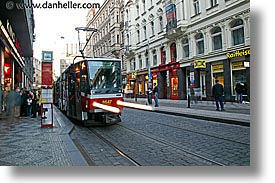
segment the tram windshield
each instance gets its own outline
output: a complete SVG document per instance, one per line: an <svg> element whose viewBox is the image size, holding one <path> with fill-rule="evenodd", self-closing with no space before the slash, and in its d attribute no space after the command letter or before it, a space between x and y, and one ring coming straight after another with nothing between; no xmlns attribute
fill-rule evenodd
<svg viewBox="0 0 275 183"><path fill-rule="evenodd" d="M94 94L108 94L122 92L121 77L121 63L117 61L88 61L88 69L90 81L92 92Z"/></svg>

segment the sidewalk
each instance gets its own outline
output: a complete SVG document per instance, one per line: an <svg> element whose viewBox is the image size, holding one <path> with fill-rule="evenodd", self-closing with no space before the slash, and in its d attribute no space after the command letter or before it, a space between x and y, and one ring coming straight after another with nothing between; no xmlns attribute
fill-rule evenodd
<svg viewBox="0 0 275 183"><path fill-rule="evenodd" d="M214 121L224 123L234 124L246 126L250 126L250 104L242 104L230 102L225 103L225 111L215 111L216 107L214 101L200 101L196 102L192 101L190 108L186 107L188 106L187 100L177 100L159 99L159 107L156 108L154 107L153 108L153 112L157 112L181 116L193 118ZM137 98L137 103L142 104L146 104L147 100L146 98ZM123 98L127 102L135 102L135 98ZM154 103L154 99L153 101L153 107Z"/></svg>
<svg viewBox="0 0 275 183"><path fill-rule="evenodd" d="M82 155L77 148L70 137L69 134L73 127L72 123L62 118L62 115L58 115L59 111L55 109L54 112L54 128L41 128L40 117L36 118L24 117L17 118L12 122L7 120L5 114L1 114L0 119L0 166L88 166Z"/></svg>

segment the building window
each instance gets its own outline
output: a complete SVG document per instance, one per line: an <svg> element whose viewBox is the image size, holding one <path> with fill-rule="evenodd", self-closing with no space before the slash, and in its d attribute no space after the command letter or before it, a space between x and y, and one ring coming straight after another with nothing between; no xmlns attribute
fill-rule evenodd
<svg viewBox="0 0 275 183"><path fill-rule="evenodd" d="M145 0L142 0L143 6L143 12L145 12L146 11Z"/></svg>
<svg viewBox="0 0 275 183"><path fill-rule="evenodd" d="M217 0L210 0L210 7L213 7L217 5L217 3L218 5Z"/></svg>
<svg viewBox="0 0 275 183"><path fill-rule="evenodd" d="M155 34L154 29L154 22L152 20L151 24L151 28L152 36Z"/></svg>
<svg viewBox="0 0 275 183"><path fill-rule="evenodd" d="M142 60L142 56L140 55L138 56L139 60L139 68L142 69L143 67Z"/></svg>
<svg viewBox="0 0 275 183"><path fill-rule="evenodd" d="M217 50L222 49L222 38L221 29L220 27L216 27L212 29L211 34L212 40L213 50Z"/></svg>
<svg viewBox="0 0 275 183"><path fill-rule="evenodd" d="M139 16L139 5L136 5L137 16Z"/></svg>
<svg viewBox="0 0 275 183"><path fill-rule="evenodd" d="M153 50L152 54L153 52L153 65L157 65L157 54L156 50Z"/></svg>
<svg viewBox="0 0 275 183"><path fill-rule="evenodd" d="M140 41L140 32L141 31L137 30L137 34L138 44Z"/></svg>
<svg viewBox="0 0 275 183"><path fill-rule="evenodd" d="M203 54L204 52L204 42L203 35L204 34L200 33L195 36L196 44L196 50L197 52L195 53L199 54Z"/></svg>
<svg viewBox="0 0 275 183"><path fill-rule="evenodd" d="M199 0L195 0L193 1L194 11L195 15L199 14L200 12L199 4Z"/></svg>
<svg viewBox="0 0 275 183"><path fill-rule="evenodd" d="M166 62L166 52L164 48L165 47L161 47L160 49L161 57L161 64L165 64Z"/></svg>
<svg viewBox="0 0 275 183"><path fill-rule="evenodd" d="M146 26L143 27L144 35L144 40L147 39Z"/></svg>
<svg viewBox="0 0 275 183"><path fill-rule="evenodd" d="M119 35L117 35L117 43L118 45L120 41L119 40Z"/></svg>
<svg viewBox="0 0 275 183"><path fill-rule="evenodd" d="M237 45L245 43L244 42L244 28L243 21L241 19L237 19L239 20L236 20L231 23L232 39L233 46Z"/></svg>
<svg viewBox="0 0 275 183"><path fill-rule="evenodd" d="M171 61L172 62L176 62L177 57L176 44L174 43L172 43L170 47Z"/></svg>
<svg viewBox="0 0 275 183"><path fill-rule="evenodd" d="M135 70L135 59L133 59L135 58L131 59L130 66L130 70L133 71Z"/></svg>
<svg viewBox="0 0 275 183"><path fill-rule="evenodd" d="M162 32L164 27L163 24L163 19L161 15L159 18L160 32Z"/></svg>
<svg viewBox="0 0 275 183"><path fill-rule="evenodd" d="M184 38L183 43L183 58L189 57L189 51L190 53L189 46L189 42L188 38Z"/></svg>
<svg viewBox="0 0 275 183"><path fill-rule="evenodd" d="M145 58L146 64L145 62L146 67L148 67L149 61L148 52L146 50L145 54Z"/></svg>
<svg viewBox="0 0 275 183"><path fill-rule="evenodd" d="M127 34L127 45L130 46L130 43L129 34Z"/></svg>

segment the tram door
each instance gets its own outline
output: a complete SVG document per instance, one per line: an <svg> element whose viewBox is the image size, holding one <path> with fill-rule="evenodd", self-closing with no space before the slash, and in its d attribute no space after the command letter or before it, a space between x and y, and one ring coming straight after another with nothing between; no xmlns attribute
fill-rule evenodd
<svg viewBox="0 0 275 183"><path fill-rule="evenodd" d="M71 69L70 67L69 80L69 92L68 92L69 94L68 99L69 97L68 103L69 109L67 113L68 115L72 117L76 117L76 89L75 85L76 77L74 70L74 67L72 67Z"/></svg>

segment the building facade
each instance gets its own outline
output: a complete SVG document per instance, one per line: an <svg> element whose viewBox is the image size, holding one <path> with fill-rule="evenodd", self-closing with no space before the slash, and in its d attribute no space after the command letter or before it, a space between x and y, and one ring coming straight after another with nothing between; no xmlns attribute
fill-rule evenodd
<svg viewBox="0 0 275 183"><path fill-rule="evenodd" d="M29 88L32 87L33 81L33 42L35 41L34 26L34 17L32 8L25 8L18 9L17 6L7 6L6 1L1 1L0 6L0 77L0 105L3 106L3 102L4 94L8 91L13 89L16 87L25 87ZM32 1L30 0L21 0L14 3L27 4L31 5Z"/></svg>
<svg viewBox="0 0 275 183"><path fill-rule="evenodd" d="M158 84L160 92L159 97L171 99L186 99L188 94L195 94L206 100L212 100L212 89L215 79L219 79L221 84L223 84L225 89L225 100L230 101L234 101L236 95L234 89L236 82L240 81L246 86L245 95L248 101L250 98L249 92L250 84L250 70L249 66L250 60L250 0L207 0L203 1L195 0L168 0L164 1L160 0L156 1L148 0L128 0L125 5L125 22L124 41L126 49L125 55L128 57L127 68L127 83L126 88L132 90L135 94L146 95L149 79ZM148 78L148 68L151 73Z"/></svg>
<svg viewBox="0 0 275 183"><path fill-rule="evenodd" d="M42 74L41 67L42 69L42 64L41 60L38 59L34 57L33 60L34 75L33 80L33 87L36 88L40 88L41 86L42 78Z"/></svg>
<svg viewBox="0 0 275 183"><path fill-rule="evenodd" d="M106 0L99 9L91 9L87 16L87 27L95 28L99 31L93 33L92 37L87 47L86 55L92 57L99 56L114 57L122 59L122 71L126 73L126 65L127 61L124 57L123 52L124 54L124 33L123 35L124 27L124 0ZM91 33L87 32L87 37L89 37Z"/></svg>

